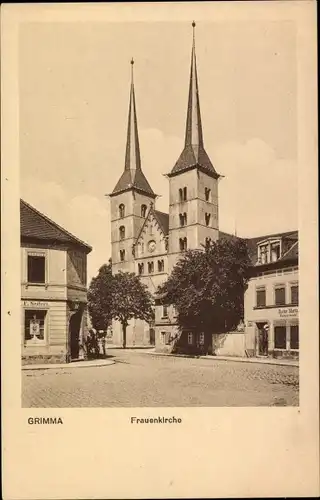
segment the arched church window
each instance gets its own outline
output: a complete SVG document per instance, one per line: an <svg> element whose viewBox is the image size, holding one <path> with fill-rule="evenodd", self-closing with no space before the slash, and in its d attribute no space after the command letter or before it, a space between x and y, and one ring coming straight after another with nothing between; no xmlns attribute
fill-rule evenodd
<svg viewBox="0 0 320 500"><path fill-rule="evenodd" d="M206 201L210 201L210 197L211 191L210 189L206 187L205 190L205 199Z"/></svg>
<svg viewBox="0 0 320 500"><path fill-rule="evenodd" d="M119 217L122 218L125 216L125 206L124 204L120 204L119 207Z"/></svg>
<svg viewBox="0 0 320 500"><path fill-rule="evenodd" d="M164 260L158 260L158 272L163 272L164 270Z"/></svg>
<svg viewBox="0 0 320 500"><path fill-rule="evenodd" d="M148 262L148 273L153 273L154 271L154 263L152 262Z"/></svg>
<svg viewBox="0 0 320 500"><path fill-rule="evenodd" d="M124 250L120 250L120 261L124 261L125 259L125 250L123 249Z"/></svg>
<svg viewBox="0 0 320 500"><path fill-rule="evenodd" d="M142 217L146 217L147 207L144 203L142 206L141 204L141 215Z"/></svg>
<svg viewBox="0 0 320 500"><path fill-rule="evenodd" d="M179 190L179 200L180 202L183 201L183 191L181 187Z"/></svg>
<svg viewBox="0 0 320 500"><path fill-rule="evenodd" d="M179 214L180 226L182 227L186 225L187 225L187 214L186 212L184 213Z"/></svg>
<svg viewBox="0 0 320 500"><path fill-rule="evenodd" d="M139 263L138 265L138 269L139 275L140 275L144 273L144 263Z"/></svg>
<svg viewBox="0 0 320 500"><path fill-rule="evenodd" d="M209 226L211 217L211 214L209 213L205 213L205 220L206 226Z"/></svg>
<svg viewBox="0 0 320 500"><path fill-rule="evenodd" d="M124 226L120 226L119 231L119 236L120 240L126 239L125 238L125 228Z"/></svg>
<svg viewBox="0 0 320 500"><path fill-rule="evenodd" d="M184 187L183 190L183 201L186 201L187 199L187 187Z"/></svg>
<svg viewBox="0 0 320 500"><path fill-rule="evenodd" d="M187 238L185 237L179 239L179 243L180 251L184 251L187 250Z"/></svg>

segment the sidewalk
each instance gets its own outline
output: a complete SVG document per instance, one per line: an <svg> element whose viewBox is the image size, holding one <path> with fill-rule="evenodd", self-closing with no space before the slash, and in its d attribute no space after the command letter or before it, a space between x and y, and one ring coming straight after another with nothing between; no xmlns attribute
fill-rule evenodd
<svg viewBox="0 0 320 500"><path fill-rule="evenodd" d="M286 359L264 358L259 358L254 357L250 358L233 356L223 356L219 355L213 356L212 355L200 356L183 354L179 354L161 353L149 348L142 351L145 354L156 356L168 356L175 357L194 358L203 359L209 361L228 361L248 363L266 364L270 365L287 366L292 366L299 367L299 360Z"/></svg>
<svg viewBox="0 0 320 500"><path fill-rule="evenodd" d="M58 369L66 369L66 370L78 368L83 368L96 367L107 366L115 364L115 361L110 359L97 359L95 360L89 360L77 361L69 363L53 364L48 363L44 364L31 364L22 366L22 370L37 370Z"/></svg>

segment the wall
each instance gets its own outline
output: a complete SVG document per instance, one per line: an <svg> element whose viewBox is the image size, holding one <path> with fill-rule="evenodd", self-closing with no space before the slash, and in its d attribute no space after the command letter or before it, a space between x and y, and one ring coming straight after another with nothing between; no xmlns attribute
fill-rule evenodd
<svg viewBox="0 0 320 500"><path fill-rule="evenodd" d="M225 334L216 334L212 336L213 350L216 355L225 356L246 357L245 332L230 332Z"/></svg>

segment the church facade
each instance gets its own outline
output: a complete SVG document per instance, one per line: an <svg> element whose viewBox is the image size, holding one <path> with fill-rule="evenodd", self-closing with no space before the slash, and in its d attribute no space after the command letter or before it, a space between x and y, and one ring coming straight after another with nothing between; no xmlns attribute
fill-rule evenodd
<svg viewBox="0 0 320 500"><path fill-rule="evenodd" d="M147 286L151 293L155 294L158 286L164 282L180 257L188 249L201 249L208 238L215 241L219 238L218 205L218 185L220 176L214 167L204 147L200 107L195 46L195 38L193 33L193 38L184 148L172 169L167 175L169 183L169 208L167 214L156 209L156 194L145 177L141 163L134 84L131 80L126 150L124 170L110 196L111 204L111 229L112 269L114 274L120 270L136 273ZM156 308L155 325L149 325L139 320L132 320L127 331L127 346L162 345L163 339L158 322L159 308ZM115 321L112 326L113 330L113 344L122 345L122 333L120 324ZM164 319L167 320L167 311L173 309L169 305L164 311Z"/></svg>

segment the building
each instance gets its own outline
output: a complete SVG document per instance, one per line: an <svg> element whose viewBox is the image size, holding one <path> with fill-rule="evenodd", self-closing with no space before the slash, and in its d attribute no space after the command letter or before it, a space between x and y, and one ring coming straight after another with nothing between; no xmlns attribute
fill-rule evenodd
<svg viewBox="0 0 320 500"><path fill-rule="evenodd" d="M84 357L83 343L85 339L87 319L87 255L92 251L91 247L62 228L24 201L20 199L21 270L21 335L22 357L23 363L67 362Z"/></svg>
<svg viewBox="0 0 320 500"><path fill-rule="evenodd" d="M134 84L132 75L131 84L126 147L124 169L110 197L111 203L111 228L112 270L115 275L119 270L137 273L155 297L156 302L154 323L150 325L140 320L132 320L127 330L127 346L156 345L157 350L171 352L173 348L186 352L213 353L243 356L257 354L255 325L268 323L270 329L267 335L269 344L268 353L276 353L279 345L285 345L279 339L283 332L282 319L272 316L278 314L278 305L272 309L269 297L265 311L254 303L256 280L263 286L264 280L256 272L273 274L272 266L277 267L276 276L282 271L286 277L282 282L291 283L296 279L297 260L284 271L285 263L289 262L290 246L297 248L297 232L277 236L280 242L279 262L264 263L263 253L256 258L256 253L268 238L247 239L253 263L253 272L245 298L247 327L240 325L236 331L208 338L191 331L179 333L176 314L173 306L165 303L165 298L157 295L157 289L167 278L177 261L187 249L202 249L207 240L216 241L220 238L233 238L237 237L219 230L219 216L218 187L221 176L214 167L205 149L200 107L195 44L195 23L193 23L193 37L184 148L168 175L169 201L168 214L156 210L156 195L143 173L141 162ZM112 325L114 345L122 345L122 328L115 320ZM288 325L293 340L296 331L289 320Z"/></svg>
<svg viewBox="0 0 320 500"><path fill-rule="evenodd" d="M133 77L131 84L127 136L124 169L114 189L110 195L111 205L111 237L113 274L121 270L138 274L152 293L156 292L158 286L165 281L177 261L186 249L198 249L209 238L214 241L219 237L218 210L218 183L220 176L215 169L205 149L203 135L200 109L194 33L195 23L193 23L193 38L184 149L172 169L167 175L169 183L169 212L164 213L157 210L155 205L157 196L148 182L142 170ZM161 332L140 320L132 320L127 331L127 345L148 345L160 342ZM113 322L113 343L121 346L122 340L121 327L118 322Z"/></svg>
<svg viewBox="0 0 320 500"><path fill-rule="evenodd" d="M249 239L248 244L252 262L251 277L245 295L245 348L249 356L299 357L299 306L298 243L298 232L294 231Z"/></svg>

